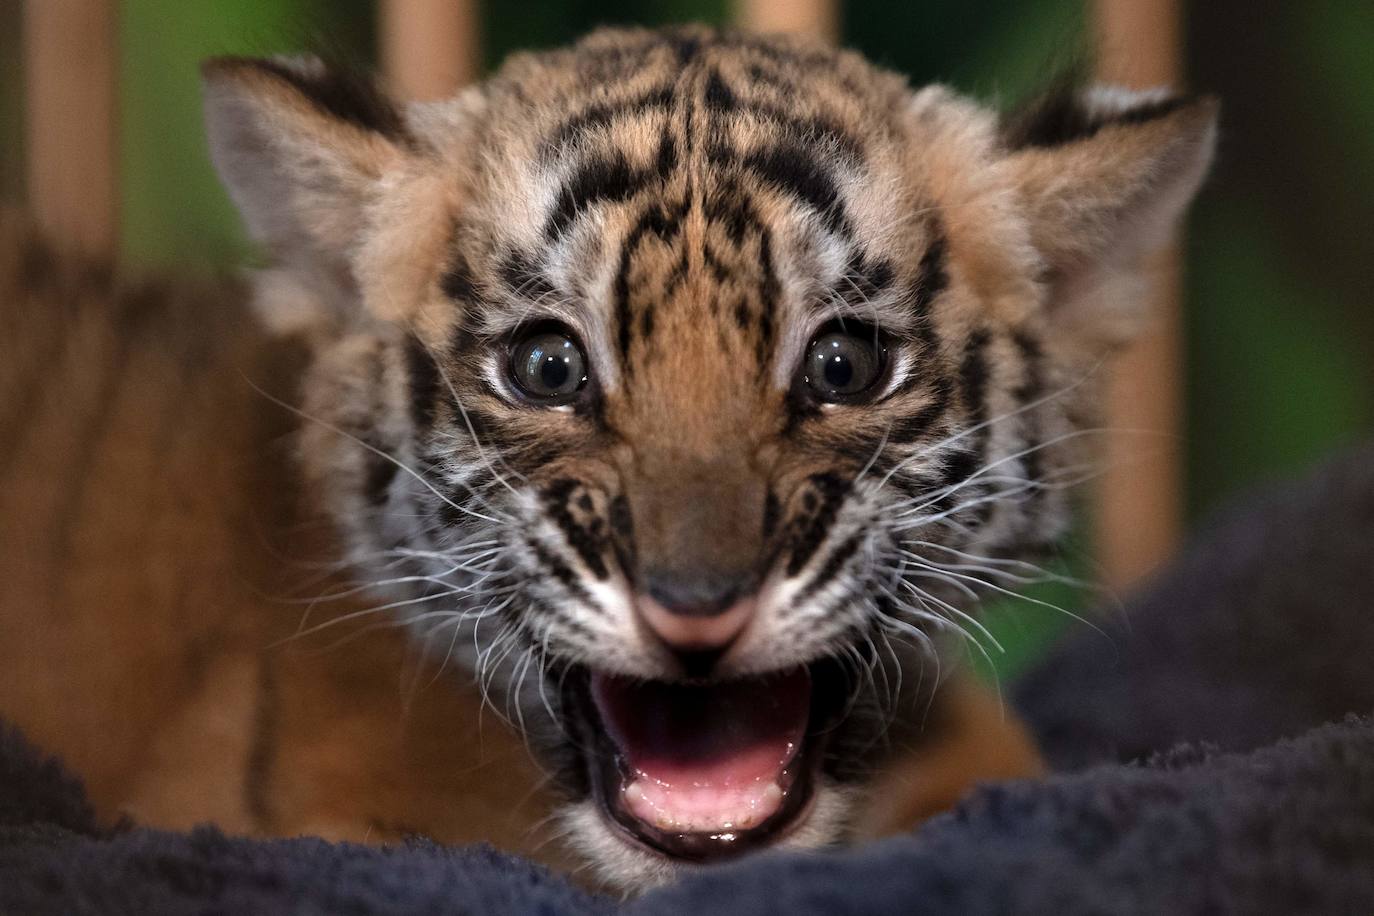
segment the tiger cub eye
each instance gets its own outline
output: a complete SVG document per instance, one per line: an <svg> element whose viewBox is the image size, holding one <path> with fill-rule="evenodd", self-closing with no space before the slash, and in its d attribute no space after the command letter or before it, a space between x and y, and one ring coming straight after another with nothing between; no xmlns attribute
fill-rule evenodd
<svg viewBox="0 0 1374 916"><path fill-rule="evenodd" d="M511 352L510 374L519 391L535 403L557 406L568 403L584 385L587 379L586 359L581 349L569 334L555 330L530 334L517 341Z"/></svg>
<svg viewBox="0 0 1374 916"><path fill-rule="evenodd" d="M883 367L883 350L872 332L861 334L836 329L817 335L808 348L804 366L804 380L818 399L829 402L844 401L861 394L871 387L878 378Z"/></svg>

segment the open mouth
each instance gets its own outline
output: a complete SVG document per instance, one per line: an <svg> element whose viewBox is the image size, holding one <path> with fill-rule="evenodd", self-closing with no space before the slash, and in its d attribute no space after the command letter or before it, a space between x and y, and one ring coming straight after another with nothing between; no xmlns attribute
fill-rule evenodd
<svg viewBox="0 0 1374 916"><path fill-rule="evenodd" d="M700 684L645 681L596 672L588 672L583 682L584 756L592 791L607 819L640 844L677 859L708 862L777 842L803 820L813 793L827 734L838 713L822 667L796 668L760 677Z"/></svg>

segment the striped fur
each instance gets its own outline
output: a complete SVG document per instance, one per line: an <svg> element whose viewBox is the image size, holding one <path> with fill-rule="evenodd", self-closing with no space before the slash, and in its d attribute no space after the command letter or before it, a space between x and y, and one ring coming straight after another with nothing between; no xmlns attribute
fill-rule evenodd
<svg viewBox="0 0 1374 916"><path fill-rule="evenodd" d="M345 534L352 560L376 577L407 573L385 593L409 615L418 640L510 691L526 728L559 737L558 677L576 665L652 678L672 676L664 652L635 621L630 596L647 571L668 567L752 577L760 609L723 673L762 673L827 657L873 661L883 650L912 668L967 622L968 593L982 589L964 574L1052 544L1068 523L1067 485L1081 473L1100 362L1140 318L1129 288L1196 188L1211 156L1214 105L1094 90L1047 106L1014 125L938 86L918 91L856 56L785 39L688 29L597 32L570 49L513 57L494 78L444 103L391 108L372 90L354 93L315 61L219 61L206 68L211 145L231 193L279 264L262 277L259 306L269 324L306 337L315 352L305 387L300 462ZM835 322L883 335L889 367L860 403L818 403L797 380L808 341ZM531 407L509 380L510 345L521 330L552 321L571 330L591 365L586 393L558 408ZM661 879L672 868L620 847L578 797L574 778L570 823L609 879L630 887ZM840 836L861 766L841 741L813 817L790 841L811 846Z"/></svg>
<svg viewBox="0 0 1374 916"><path fill-rule="evenodd" d="M539 828L549 804L535 788L539 775L518 738L483 723L478 691L461 682L426 690L434 671L416 669L411 648L396 629L376 628L371 601L352 597L347 577L321 577L336 561L332 536L304 505L288 458L292 417L262 394L290 398L299 381L302 353L297 343L270 338L253 320L243 283L225 279L135 276L45 242L22 215L0 209L0 590L0 717L61 758L82 779L101 824L131 818L141 826L182 830L212 822L227 832L263 836L315 835L356 842L393 843L418 834L446 843L489 842L557 864L570 865ZM317 635L297 638L299 630L327 622Z"/></svg>

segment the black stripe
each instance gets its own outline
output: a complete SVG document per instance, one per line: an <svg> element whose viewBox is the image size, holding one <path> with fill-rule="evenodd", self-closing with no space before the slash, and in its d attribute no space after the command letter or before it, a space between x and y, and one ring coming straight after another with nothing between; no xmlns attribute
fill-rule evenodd
<svg viewBox="0 0 1374 916"><path fill-rule="evenodd" d="M626 236L624 247L633 247L639 244L645 237L652 236L669 243L678 236L688 209L686 201L681 201L674 206L665 206L655 203L645 209Z"/></svg>
<svg viewBox="0 0 1374 916"><path fill-rule="evenodd" d="M512 251L506 255L500 266L500 276L512 295L527 300L536 300L555 293L555 288L540 266L529 254L519 251Z"/></svg>
<svg viewBox="0 0 1374 916"><path fill-rule="evenodd" d="M571 140L583 133L609 124L617 118L635 116L651 111L669 109L673 102L673 89L670 84L653 88L632 98L597 104L587 108L563 122L542 145L541 154L545 156L563 151Z"/></svg>
<svg viewBox="0 0 1374 916"><path fill-rule="evenodd" d="M746 330L753 321L757 322L758 332L755 338L756 361L760 375L766 375L770 355L772 351L775 322L773 314L782 295L781 286L774 263L771 230L764 225L759 231L758 267L762 275L759 284L757 314L750 315L746 301L741 299L736 309L736 318L742 330Z"/></svg>
<svg viewBox="0 0 1374 916"><path fill-rule="evenodd" d="M763 510L762 525L764 539L770 538L776 529L780 515L781 509L778 499L773 490L769 489L766 493Z"/></svg>
<svg viewBox="0 0 1374 916"><path fill-rule="evenodd" d="M808 490L803 491L804 502L803 511L792 521L793 529L789 545L790 555L786 571L788 576L795 576L801 571L824 540L839 511L840 506L849 492L849 483L834 473L813 474L807 481Z"/></svg>
<svg viewBox="0 0 1374 916"><path fill-rule="evenodd" d="M705 103L708 110L718 113L733 111L737 106L737 101L735 96L723 79L719 71L713 68L709 74L704 97Z"/></svg>
<svg viewBox="0 0 1374 916"><path fill-rule="evenodd" d="M730 32L720 36L718 43L723 47L739 48L751 52L788 71L821 73L828 77L829 84L842 89L850 95L859 98L869 98L873 92L869 82L858 83L837 68L837 55L832 51L823 50L805 51L793 45L780 45L770 38L757 36L744 32Z"/></svg>
<svg viewBox="0 0 1374 916"><path fill-rule="evenodd" d="M734 306L733 313L736 323L742 332L747 332L751 323L751 318L747 299L741 296L736 302Z"/></svg>
<svg viewBox="0 0 1374 916"><path fill-rule="evenodd" d="M795 141L785 140L773 146L752 151L742 157L722 145L712 146L710 158L719 163L736 162L765 183L795 198L822 216L830 232L848 237L853 233L842 204L837 186L828 168L811 154L812 148Z"/></svg>
<svg viewBox="0 0 1374 916"><path fill-rule="evenodd" d="M399 469L396 463L369 449L366 458L367 470L364 482L364 496L368 503L375 507L384 505L387 501L390 486ZM367 441L370 448L385 451L378 443Z"/></svg>
<svg viewBox="0 0 1374 916"><path fill-rule="evenodd" d="M288 84L329 115L360 128L381 134L389 138L409 145L411 140L399 110L366 76L338 66L322 66L319 73L306 73L284 62L270 59L220 58L210 63L211 67L227 64L235 68L242 67L266 73Z"/></svg>
<svg viewBox="0 0 1374 916"><path fill-rule="evenodd" d="M895 475L890 479L890 483L897 491L910 500L919 502L927 500L933 491L941 488L942 476L934 475L927 471L923 471L909 476Z"/></svg>
<svg viewBox="0 0 1374 916"><path fill-rule="evenodd" d="M527 543L537 560L564 588L569 594L589 607L599 611L603 609L582 583L580 579L569 566L537 540L529 539Z"/></svg>
<svg viewBox="0 0 1374 916"><path fill-rule="evenodd" d="M864 158L862 144L835 123L821 116L798 117L795 113L761 100L742 98L732 90L717 71L713 69L709 74L704 96L705 108L716 114L742 113L775 126L783 136L803 145L822 148L828 155L837 152L853 162L859 162Z"/></svg>
<svg viewBox="0 0 1374 916"><path fill-rule="evenodd" d="M689 204L684 200L675 206L666 208L657 204L647 207L627 234L621 248L621 256L613 286L620 353L628 373L628 356L634 334L633 312L631 299L630 276L634 256L644 239L654 237L669 243L679 235ZM641 317L641 331L646 339L653 331L653 316L647 310ZM679 262L680 272L677 267L669 278L670 287L675 287L686 275L686 260Z"/></svg>
<svg viewBox="0 0 1374 916"><path fill-rule="evenodd" d="M622 249L620 261L613 286L618 334L618 343L623 371L629 376L631 369L628 359L633 333L629 277L635 248L627 243Z"/></svg>
<svg viewBox="0 0 1374 916"><path fill-rule="evenodd" d="M831 445L832 453L850 463L857 468L867 467L869 472L880 478L894 463L895 457L892 451L885 448L888 442L884 435L886 427L879 427L875 424L859 434L855 434ZM878 452L880 445L884 446L882 453Z"/></svg>
<svg viewBox="0 0 1374 916"><path fill-rule="evenodd" d="M573 613L569 613L562 604L553 605L540 601L534 603L540 608L545 615L558 621L559 625L579 636L590 641L596 639L596 633ZM597 604L590 609L598 613L604 614L604 609ZM513 608L508 606L503 613L515 616ZM578 608L578 614L583 609ZM515 620L521 619L516 615Z"/></svg>
<svg viewBox="0 0 1374 916"><path fill-rule="evenodd" d="M514 447L522 436L522 429L517 425L505 422L506 418L502 413L491 412L473 403L460 405L453 404L454 423L461 433L466 433L474 439L477 445L489 450L503 451ZM533 412L543 409L532 405L527 408Z"/></svg>
<svg viewBox="0 0 1374 916"><path fill-rule="evenodd" d="M689 253L687 247L683 245L678 259L675 263L664 283L662 295L663 301L667 301L682 283L686 281L689 266L688 257Z"/></svg>
<svg viewBox="0 0 1374 916"><path fill-rule="evenodd" d="M961 390L970 425L977 425L986 419L986 392L989 376L986 353L990 340L990 334L985 328L979 328L972 333L966 343L959 371ZM974 436L985 436L987 430L985 428Z"/></svg>
<svg viewBox="0 0 1374 916"><path fill-rule="evenodd" d="M804 383L799 378L788 390L784 399L785 419L781 435L786 438L796 433L805 422L819 417L823 414L815 400L808 392Z"/></svg>
<svg viewBox="0 0 1374 916"><path fill-rule="evenodd" d="M969 484L962 486L978 469L981 463L981 453L970 448L966 447L952 453L947 459L941 474L938 486L941 493L929 509L935 514L950 512L958 503L975 498L979 495L981 488L976 484ZM991 502L978 505L978 519L980 524L992 510Z"/></svg>
<svg viewBox="0 0 1374 916"><path fill-rule="evenodd" d="M474 301L478 298L476 284L468 264L462 257L456 257L440 278L440 289L451 300L462 303L469 303Z"/></svg>
<svg viewBox="0 0 1374 916"><path fill-rule="evenodd" d="M913 314L920 322L928 325L930 320L930 305L948 287L949 281L947 266L947 239L940 224L936 222L929 242L918 267L917 277L913 285L910 307Z"/></svg>
<svg viewBox="0 0 1374 916"><path fill-rule="evenodd" d="M932 390L930 403L914 414L896 419L889 428L888 443L896 445L909 445L924 436L945 413L952 398L952 385L947 379L936 379ZM913 378L920 378L913 372Z"/></svg>
<svg viewBox="0 0 1374 916"><path fill-rule="evenodd" d="M683 31L675 29L669 29L664 35L664 39L673 50L677 59L679 66L684 66L695 60L701 50L702 40L701 36L690 31Z"/></svg>
<svg viewBox="0 0 1374 916"><path fill-rule="evenodd" d="M427 347L418 338L412 337L407 340L406 353L409 380L412 423L420 430L428 430L433 424L440 380L438 367Z"/></svg>
<svg viewBox="0 0 1374 916"><path fill-rule="evenodd" d="M761 228L759 243L759 262L763 275L760 293L763 308L766 313L771 313L776 307L781 298L782 288L774 263L771 230L765 226Z"/></svg>
<svg viewBox="0 0 1374 916"><path fill-rule="evenodd" d="M607 511L607 519L612 543L622 570L629 576L633 576L637 554L634 537L634 528L631 507L625 496L621 494L611 499Z"/></svg>
<svg viewBox="0 0 1374 916"><path fill-rule="evenodd" d="M835 296L852 307L860 307L888 288L896 277L892 263L884 258L870 263L861 251L856 249L852 254L846 267L843 279L833 290Z"/></svg>
<svg viewBox="0 0 1374 916"><path fill-rule="evenodd" d="M462 365L473 365L480 357L479 350L488 342L479 334L477 329L489 323L498 316L498 310L484 298L467 303L467 308L462 311L452 331L447 346L447 358L451 364ZM480 378L480 382L484 388L491 388L484 378Z"/></svg>
<svg viewBox="0 0 1374 916"><path fill-rule="evenodd" d="M707 222L722 225L734 244L741 245L747 235L761 231L763 225L756 213L748 196L733 179L725 179L707 195L703 203L703 215Z"/></svg>
<svg viewBox="0 0 1374 916"><path fill-rule="evenodd" d="M755 61L748 66L747 72L751 80L769 87L779 92L786 94L796 93L797 89L796 83L775 70L770 70Z"/></svg>
<svg viewBox="0 0 1374 916"><path fill-rule="evenodd" d="M501 460L528 476L545 467L564 453L562 444L544 441L540 438L531 438L505 451ZM590 398L591 405L584 412L580 401L574 409L580 416L588 416L592 423L599 427L605 424L599 410L602 398Z"/></svg>
<svg viewBox="0 0 1374 916"><path fill-rule="evenodd" d="M590 526L581 525L573 516L570 505L574 495L580 493L586 503L590 506L590 499L582 482L571 478L561 478L550 484L542 493L546 512L563 533L567 542L577 553L592 574L599 580L608 578L608 571L604 559L604 553L609 545L605 520L594 518Z"/></svg>
<svg viewBox="0 0 1374 916"><path fill-rule="evenodd" d="M676 143L671 133L665 128L660 136L660 142L655 164L655 170L659 178L666 181L676 167L678 160L678 153Z"/></svg>
<svg viewBox="0 0 1374 916"><path fill-rule="evenodd" d="M854 555L863 541L863 532L855 532L832 551L816 574L800 592L795 600L799 603L808 600L833 580Z"/></svg>
<svg viewBox="0 0 1374 916"><path fill-rule="evenodd" d="M437 513L441 525L447 528L465 528L471 526L476 519L467 513L472 503L478 500L478 494L480 490L491 483L494 479L490 472L480 471L463 483L453 485L447 494L440 498Z"/></svg>
<svg viewBox="0 0 1374 916"><path fill-rule="evenodd" d="M566 181L552 210L545 231L546 238L555 239L563 234L578 215L594 204L601 202L617 202L626 200L644 188L648 182L648 174L632 168L622 152L616 151L608 157L597 157L580 165Z"/></svg>
<svg viewBox="0 0 1374 916"><path fill-rule="evenodd" d="M1043 371L1043 351L1039 341L1024 330L1017 330L1011 335L1023 363L1023 381L1013 392L1018 408L1023 408L1041 398L1044 386ZM1024 448L1028 450L1021 460L1028 480L1039 481L1043 474L1043 456L1040 450L1041 430L1036 410L1032 408L1022 411L1022 426L1026 440ZM1032 498L1039 493L1032 490Z"/></svg>
<svg viewBox="0 0 1374 916"><path fill-rule="evenodd" d="M944 489L957 486L966 481L977 471L981 463L981 457L979 452L970 448L963 448L951 454L946 461L941 475L940 488Z"/></svg>
<svg viewBox="0 0 1374 916"><path fill-rule="evenodd" d="M1173 96L1142 103L1123 111L1111 112L1093 111L1085 104L1079 91L1070 88L1059 90L1043 98L1026 111L1011 118L1003 129L1003 140L1009 149L1054 148L1091 138L1107 127L1144 124L1167 116L1188 107L1198 100L1192 96Z"/></svg>
<svg viewBox="0 0 1374 916"><path fill-rule="evenodd" d="M756 354L758 366L758 372L761 377L767 374L769 359L772 352L772 342L775 326L771 308L765 306L759 314L759 333L756 340Z"/></svg>
<svg viewBox="0 0 1374 916"><path fill-rule="evenodd" d="M713 275L718 283L725 283L730 277L729 269L716 253L708 241L703 241L702 252L704 264Z"/></svg>
<svg viewBox="0 0 1374 916"><path fill-rule="evenodd" d="M783 109L756 100L743 103L741 109L761 119L778 126L785 135L792 137L806 146L821 147L827 154L840 153L849 164L857 165L864 160L862 143L829 120L817 116L800 118Z"/></svg>
<svg viewBox="0 0 1374 916"><path fill-rule="evenodd" d="M967 419L970 429L986 422L987 418L986 400L989 375L986 352L991 340L988 330L979 327L968 339L960 369L960 378ZM988 426L983 427L966 435L962 450L951 457L945 471L945 486L954 486L969 478L984 461L991 431ZM971 492L963 490L956 494L946 494L936 506L942 512L953 506L956 498L964 500L973 496ZM986 521L994 508L991 502L978 506L977 519L979 523Z"/></svg>

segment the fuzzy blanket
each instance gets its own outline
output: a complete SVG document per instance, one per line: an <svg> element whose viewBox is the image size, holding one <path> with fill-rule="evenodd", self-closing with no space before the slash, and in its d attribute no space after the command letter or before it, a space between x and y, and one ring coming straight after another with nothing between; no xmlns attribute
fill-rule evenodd
<svg viewBox="0 0 1374 916"><path fill-rule="evenodd" d="M378 849L306 839L263 841L228 838L209 827L182 835L132 828L103 833L96 828L78 782L11 732L0 729L0 913L349 913L353 914L810 913L1374 913L1374 718L1374 566L1374 447L1344 455L1310 478L1245 502L1200 533L1171 567L1127 603L1131 632L1112 641L1087 633L1064 644L1016 686L1015 701L1060 773L1046 780L984 786L952 812L906 836L842 852L759 856L702 873L628 903L588 895L542 869L485 848L450 849L424 844Z"/></svg>

